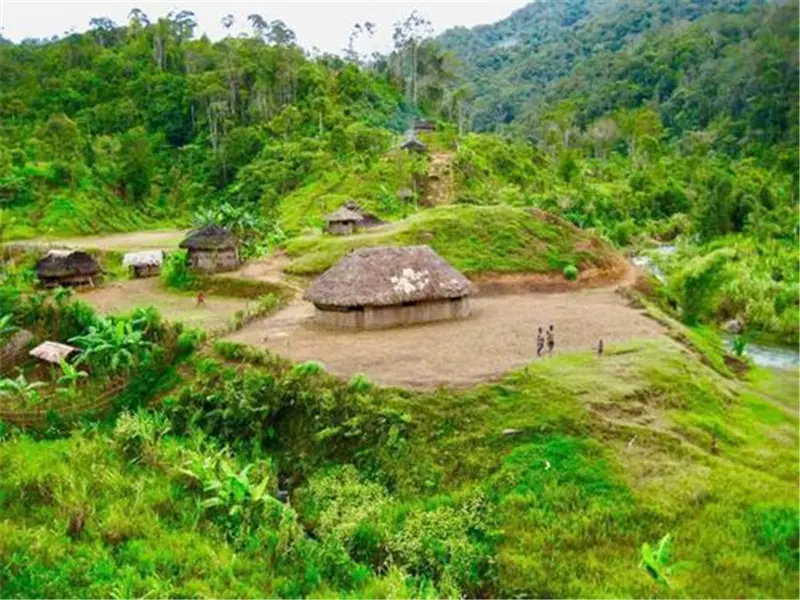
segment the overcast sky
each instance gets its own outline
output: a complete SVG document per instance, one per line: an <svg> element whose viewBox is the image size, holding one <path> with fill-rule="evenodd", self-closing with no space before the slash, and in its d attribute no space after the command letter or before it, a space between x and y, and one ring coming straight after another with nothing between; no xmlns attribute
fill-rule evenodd
<svg viewBox="0 0 800 600"><path fill-rule="evenodd" d="M359 44L359 50L366 53L372 50L386 51L391 44L392 23L407 16L415 9L432 22L436 33L458 25L471 26L498 21L526 4L527 0L490 0L461 2L440 0L397 1L387 0L355 1L320 0L270 1L227 1L189 0L173 2L138 0L0 0L0 33L5 37L17 42L25 38L46 38L72 31L85 31L91 17L109 17L118 24L125 24L131 8L139 7L153 21L171 11L190 10L195 13L199 26L199 33L205 33L214 39L222 38L224 30L220 22L222 15L233 14L237 21L232 29L234 33L247 29L246 16L256 12L268 20L281 19L294 30L301 45L308 49L315 47L328 52L340 52L346 45L353 23L369 20L379 25L373 41Z"/></svg>

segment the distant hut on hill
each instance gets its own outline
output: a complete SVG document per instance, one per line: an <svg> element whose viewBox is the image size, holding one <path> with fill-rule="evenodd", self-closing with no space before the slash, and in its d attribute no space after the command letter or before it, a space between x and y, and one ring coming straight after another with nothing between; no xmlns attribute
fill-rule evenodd
<svg viewBox="0 0 800 600"><path fill-rule="evenodd" d="M409 152L420 153L420 154L427 153L428 150L426 145L415 137L412 137L407 140L401 145L401 149L405 150Z"/></svg>
<svg viewBox="0 0 800 600"><path fill-rule="evenodd" d="M37 263L36 268L40 282L47 287L61 286L94 285L94 279L100 272L100 267L93 257L84 251L70 250L51 250Z"/></svg>
<svg viewBox="0 0 800 600"><path fill-rule="evenodd" d="M424 132L435 131L436 127L434 122L429 120L423 119L416 119L413 124L413 132Z"/></svg>
<svg viewBox="0 0 800 600"><path fill-rule="evenodd" d="M315 305L317 323L334 327L369 329L466 317L470 314L469 296L472 291L471 283L430 248L426 246L376 247L354 250L333 267L321 275L303 296Z"/></svg>
<svg viewBox="0 0 800 600"><path fill-rule="evenodd" d="M361 216L361 220L357 225L358 228L368 228L380 226L385 224L385 222L375 215L367 211L363 210L355 200L349 200L344 205L345 208L357 213Z"/></svg>
<svg viewBox="0 0 800 600"><path fill-rule="evenodd" d="M163 252L159 250L145 251L133 252L125 254L123 258L123 266L128 267L134 277L139 278L158 276L163 262Z"/></svg>
<svg viewBox="0 0 800 600"><path fill-rule="evenodd" d="M336 235L351 235L363 219L361 214L344 206L325 216L324 219L326 222L326 231L331 234Z"/></svg>
<svg viewBox="0 0 800 600"><path fill-rule="evenodd" d="M236 270L239 266L239 261L236 238L228 229L215 225L208 225L200 229L193 231L180 243L179 247L187 250L189 265L192 269L209 273Z"/></svg>
<svg viewBox="0 0 800 600"><path fill-rule="evenodd" d="M29 352L30 356L37 358L42 361L54 364L58 364L63 360L67 360L70 356L79 351L75 347L52 341L45 341L34 348Z"/></svg>

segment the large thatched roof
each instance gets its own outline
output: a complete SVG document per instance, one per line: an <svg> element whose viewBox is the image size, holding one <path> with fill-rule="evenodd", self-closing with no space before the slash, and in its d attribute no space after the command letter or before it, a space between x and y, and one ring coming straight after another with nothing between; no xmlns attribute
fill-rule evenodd
<svg viewBox="0 0 800 600"><path fill-rule="evenodd" d="M411 246L407 247L376 247L354 250L317 279L305 294L305 298L317 305L341 308L361 306L388 306L411 302L458 298L468 295L472 291L470 282L427 246Z"/></svg>
<svg viewBox="0 0 800 600"><path fill-rule="evenodd" d="M142 251L126 253L123 257L123 266L131 266L135 267L150 266L160 266L163 261L163 252L160 250L152 250L148 251Z"/></svg>
<svg viewBox="0 0 800 600"><path fill-rule="evenodd" d="M75 347L52 341L47 341L40 344L31 350L29 354L34 357L46 362L57 364L62 360L66 360L72 353L79 351Z"/></svg>
<svg viewBox="0 0 800 600"><path fill-rule="evenodd" d="M409 151L423 153L427 152L427 146L423 142L413 137L406 140L401 146L402 149Z"/></svg>
<svg viewBox="0 0 800 600"><path fill-rule="evenodd" d="M324 215L324 220L329 223L342 222L358 222L362 220L362 215L358 212L347 207L343 206L335 211L325 216Z"/></svg>
<svg viewBox="0 0 800 600"><path fill-rule="evenodd" d="M38 262L36 267L40 276L49 277L59 277L81 275L92 276L100 272L100 268L97 262L87 252L76 250L50 250L45 257Z"/></svg>
<svg viewBox="0 0 800 600"><path fill-rule="evenodd" d="M215 225L208 225L204 227L193 231L179 244L180 248L195 250L210 250L235 249L237 244L235 236L227 229L223 227Z"/></svg>

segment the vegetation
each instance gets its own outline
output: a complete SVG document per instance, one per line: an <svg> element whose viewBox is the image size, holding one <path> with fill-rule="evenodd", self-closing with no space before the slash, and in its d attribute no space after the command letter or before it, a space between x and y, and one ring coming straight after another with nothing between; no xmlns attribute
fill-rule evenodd
<svg viewBox="0 0 800 600"><path fill-rule="evenodd" d="M616 255L610 245L586 234L568 223L526 210L502 205L485 207L467 206L446 206L424 211L373 233L346 237L318 235L293 238L285 244L288 255L295 259L288 269L291 273L304 274L319 273L330 267L353 248L365 246L427 244L457 268L468 274L484 272L559 272L568 266L577 265L581 268L613 266Z"/></svg>
<svg viewBox="0 0 800 600"><path fill-rule="evenodd" d="M798 597L799 552L797 372L763 370L724 352L715 324L736 317L746 329L733 343L737 357L757 337L797 343L800 302L797 137L797 2L541 0L496 24L430 38L430 24L416 12L396 25L392 52L367 59L356 52L356 39L373 32L373 23L356 24L345 57L308 55L285 24L250 14L251 35L214 41L195 37L195 17L186 10L152 23L137 9L124 27L98 17L87 32L53 40L0 43L0 241L44 234L67 235L215 222L234 230L248 258L280 248L290 256L290 274L317 275L357 246L428 244L465 274L536 273L575 281L589 269L601 274L619 268L621 252L644 252L669 241L675 253L657 259L667 282L645 281L632 299L664 325L667 335L587 351L556 354L477 387L419 392L379 387L362 374L342 381L313 359L296 364L252 347L207 339L144 308L123 316L101 316L67 290L39 291L32 254L4 249L0 261L0 348L18 331L80 347L75 361L49 366L18 356L0 378L0 588L2 597ZM280 308L295 292L279 284L189 272L184 252L167 255L159 283L175 293L216 293L255 300L232 325ZM322 234L323 215L350 200L387 223L345 238ZM421 135L431 154L414 156L398 149L399 134L421 114L437 121L437 131ZM446 206L431 206L429 191L446 184ZM445 50L463 59L456 68Z"/></svg>

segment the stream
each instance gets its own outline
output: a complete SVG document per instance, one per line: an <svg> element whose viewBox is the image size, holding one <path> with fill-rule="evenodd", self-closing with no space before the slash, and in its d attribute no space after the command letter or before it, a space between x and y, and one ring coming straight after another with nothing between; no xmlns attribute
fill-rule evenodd
<svg viewBox="0 0 800 600"><path fill-rule="evenodd" d="M754 364L760 367L795 370L800 369L800 350L791 347L775 345L767 345L749 342L745 348L744 354L750 358ZM646 269L665 285L667 280L663 271L653 260L650 256L642 255L632 257L632 263L636 266ZM667 256L673 254L677 248L673 245L663 245L652 249L653 253L663 256ZM727 350L732 351L734 337L726 334L723 338L724 345Z"/></svg>

